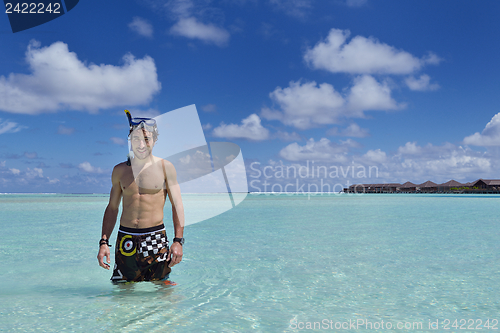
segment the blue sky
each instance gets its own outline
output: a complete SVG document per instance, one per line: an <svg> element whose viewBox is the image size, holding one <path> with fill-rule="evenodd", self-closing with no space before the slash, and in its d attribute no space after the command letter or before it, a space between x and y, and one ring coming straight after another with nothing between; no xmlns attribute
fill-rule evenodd
<svg viewBox="0 0 500 333"><path fill-rule="evenodd" d="M125 107L137 115L154 116L195 103L208 141L231 141L241 146L250 180L263 179L255 170L269 166L275 171L277 166L305 166L307 162L330 167L376 167L379 173L371 178L342 176L328 181L345 184L375 182L472 181L479 178L500 178L500 111L498 43L500 4L496 1L451 1L297 0L172 1L138 0L121 2L82 1L66 15L40 26L13 35L6 14L0 16L0 192L36 192L105 193L109 191L112 167L126 158L127 123L123 111Z"/></svg>

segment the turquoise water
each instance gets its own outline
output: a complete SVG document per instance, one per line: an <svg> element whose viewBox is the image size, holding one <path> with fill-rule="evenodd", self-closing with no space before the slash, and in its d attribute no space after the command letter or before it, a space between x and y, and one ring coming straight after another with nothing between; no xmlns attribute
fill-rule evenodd
<svg viewBox="0 0 500 333"><path fill-rule="evenodd" d="M42 331L185 332L295 332L315 324L331 331L395 331L398 323L407 324L407 331L429 331L429 323L438 321L439 331L444 331L448 319L449 331L473 331L469 326L485 328L500 319L500 241L499 226L500 196L476 195L367 195L280 196L251 194L237 207L212 219L185 227L184 261L174 268L171 278L177 286L163 286L145 283L116 287L109 282L110 272L99 267L96 260L102 217L107 201L107 195L0 195L2 235L0 239L0 330L12 332ZM453 320L466 324L463 329L453 329ZM347 327L349 321L371 326ZM171 223L166 223L170 238L172 234Z"/></svg>

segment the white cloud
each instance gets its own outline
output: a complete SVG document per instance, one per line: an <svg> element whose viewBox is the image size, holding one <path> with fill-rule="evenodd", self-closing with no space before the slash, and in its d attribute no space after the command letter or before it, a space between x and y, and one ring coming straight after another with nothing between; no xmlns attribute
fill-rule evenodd
<svg viewBox="0 0 500 333"><path fill-rule="evenodd" d="M23 129L25 129L28 127L21 125L18 124L18 123L6 120L4 122L0 117L0 134L10 133L14 133L18 132Z"/></svg>
<svg viewBox="0 0 500 333"><path fill-rule="evenodd" d="M497 113L487 124L482 132L482 133L477 132L472 135L468 136L464 138L464 143L469 145L482 146L500 146L500 113Z"/></svg>
<svg viewBox="0 0 500 333"><path fill-rule="evenodd" d="M132 116L134 117L153 118L160 115L161 113L156 109L150 108L146 110L131 108L127 109L130 111ZM124 113L120 113L121 116Z"/></svg>
<svg viewBox="0 0 500 333"><path fill-rule="evenodd" d="M185 37L191 39L197 39L209 44L214 44L220 46L226 46L230 38L230 33L225 29L221 27L224 18L224 14L220 9L213 7L211 1L173 0L150 0L146 2L156 11L166 11L166 15L177 22L169 29L169 34ZM209 22L217 22L217 24Z"/></svg>
<svg viewBox="0 0 500 333"><path fill-rule="evenodd" d="M209 123L202 125L202 128L205 130L210 130L213 126Z"/></svg>
<svg viewBox="0 0 500 333"><path fill-rule="evenodd" d="M286 147L282 150L281 157L291 161L303 162L308 160L343 166L345 170L351 163L358 170L363 166L367 170L374 167L370 180L353 176L351 183L373 183L396 182L403 183L407 181L418 183L429 180L439 183L453 179L464 182L482 178L494 178L495 171L500 164L500 159L496 156L447 143L437 147L431 144L419 146L414 142L409 142L399 148L397 152L390 155L380 149L372 149L363 154L349 154L350 148L360 148L355 142L342 142L334 148L331 147L332 143L322 140L316 143L311 139L305 147L293 144Z"/></svg>
<svg viewBox="0 0 500 333"><path fill-rule="evenodd" d="M364 154L359 156L353 155L352 159L361 165L378 167L379 179L373 179L369 182L383 183L384 182L396 182L403 183L407 181L418 183L429 180L439 183L453 179L461 181L471 181L483 177L488 177L494 169L494 164L500 162L495 160L490 156L448 143L439 146L435 146L431 144L424 146L419 146L414 142L408 142L403 146L399 147L397 152L391 156L379 149L371 150ZM361 183L366 182L366 180L358 180L357 183Z"/></svg>
<svg viewBox="0 0 500 333"><path fill-rule="evenodd" d="M360 126L354 123L352 123L341 133L345 136L363 138L369 136L369 131L366 129L361 128Z"/></svg>
<svg viewBox="0 0 500 333"><path fill-rule="evenodd" d="M173 1L169 1L164 5L170 10L173 15L180 17L185 17L189 16L195 7L193 1L189 0L171 0Z"/></svg>
<svg viewBox="0 0 500 333"><path fill-rule="evenodd" d="M452 179L471 181L491 173L493 165L493 159L482 153L448 143L441 146L435 146L431 144L424 146L419 146L414 142L408 142L402 147L398 147L398 153L393 156L392 163L388 167L392 177L397 177L402 181L405 179L414 182L424 181L430 179L436 182L446 181Z"/></svg>
<svg viewBox="0 0 500 333"><path fill-rule="evenodd" d="M153 36L153 28L152 26L147 20L140 17L134 17L132 22L129 23L128 26L131 30L137 33L142 36L150 38L154 37Z"/></svg>
<svg viewBox="0 0 500 333"><path fill-rule="evenodd" d="M32 168L34 169L27 168L26 172L25 173L27 178L43 178L43 170L40 168Z"/></svg>
<svg viewBox="0 0 500 333"><path fill-rule="evenodd" d="M468 176L480 172L491 172L491 163L488 158L469 156L456 151L455 151L449 155L443 158L427 161L422 166L427 173L431 175L439 175L442 177L448 176L452 173L462 178L464 174Z"/></svg>
<svg viewBox="0 0 500 333"><path fill-rule="evenodd" d="M47 177L47 179L50 185L51 184L55 184L60 182L60 180L56 178L51 179L50 177Z"/></svg>
<svg viewBox="0 0 500 333"><path fill-rule="evenodd" d="M75 129L75 128L66 127L62 125L59 125L58 130L58 134L66 135L70 135L74 133Z"/></svg>
<svg viewBox="0 0 500 333"><path fill-rule="evenodd" d="M443 59L439 57L434 53L432 52L427 52L429 53L422 58L422 62L425 64L438 65L441 61L442 63Z"/></svg>
<svg viewBox="0 0 500 333"><path fill-rule="evenodd" d="M435 83L431 84L430 82L430 78L428 75L424 74L417 79L415 77L411 76L405 79L405 82L410 89L411 90L418 91L438 90L441 87L439 85Z"/></svg>
<svg viewBox="0 0 500 333"><path fill-rule="evenodd" d="M368 175L360 177L358 173L348 175L353 178L349 183L373 183L396 182L403 183L407 181L418 183L428 180L440 183L453 179L464 182L482 178L494 178L495 171L500 165L500 158L487 153L474 151L466 147L457 146L450 143L446 143L440 146L429 144L420 147L414 142L409 142L399 148L396 153L389 154L379 149L371 149L362 154L353 153L353 148L360 149L359 143L349 140L338 143L333 143L323 137L319 142L311 138L304 146L296 143L289 144L280 151L280 157L291 162L302 163L307 161L311 163L341 166L346 170L350 166L355 167L357 171L363 169L368 170L373 167L371 179L367 180Z"/></svg>
<svg viewBox="0 0 500 333"><path fill-rule="evenodd" d="M181 18L175 25L171 27L170 32L171 34L181 36L192 39L197 39L201 40L206 43L210 43L219 46L224 46L228 43L230 36L229 32L212 24L206 24L199 22L196 18L192 17L186 18Z"/></svg>
<svg viewBox="0 0 500 333"><path fill-rule="evenodd" d="M127 141L122 138L115 137L111 137L110 139L114 144L121 145L126 145L127 143Z"/></svg>
<svg viewBox="0 0 500 333"><path fill-rule="evenodd" d="M206 112L214 112L218 109L217 108L215 104L206 104L201 107L202 110Z"/></svg>
<svg viewBox="0 0 500 333"><path fill-rule="evenodd" d="M295 132L290 133L285 131L279 131L276 133L276 137L281 140L284 141L301 141L302 139L299 134L298 134Z"/></svg>
<svg viewBox="0 0 500 333"><path fill-rule="evenodd" d="M274 91L270 93L270 98L281 107L282 112L265 108L261 111L263 117L270 120L280 120L286 125L293 126L300 129L306 129L318 124L329 124L337 122L337 119L343 115L344 98L336 91L333 86L327 83L320 84L318 87L315 81L303 83L291 81L289 87L285 88L277 87Z"/></svg>
<svg viewBox="0 0 500 333"><path fill-rule="evenodd" d="M329 139L323 138L316 142L313 138L310 138L304 146L301 146L295 142L287 146L280 151L279 155L283 158L290 161L299 161L312 160L325 161L338 162L342 163L347 161L346 153L352 144L351 140L340 144L332 143Z"/></svg>
<svg viewBox="0 0 500 333"><path fill-rule="evenodd" d="M274 91L270 93L270 98L278 105L281 110L273 110L266 107L262 109L261 116L269 120L278 120L287 125L302 129L308 129L319 125L334 124L343 118L364 118L364 110L390 110L401 109L404 105L398 105L391 97L391 90L386 83L380 84L373 77L366 75L354 79L354 85L347 91L345 97L335 90L333 86L327 83L317 85L315 81L302 83L300 81L290 82L290 86L286 88L277 87Z"/></svg>
<svg viewBox="0 0 500 333"><path fill-rule="evenodd" d="M371 76L365 75L355 79L355 83L351 89L347 99L348 105L350 109L359 111L368 110L396 110L404 107L404 105L398 105L396 101L391 96L391 91L387 83L379 83Z"/></svg>
<svg viewBox="0 0 500 333"><path fill-rule="evenodd" d="M350 139L343 140L339 140L341 145L345 147L346 148L359 148L362 146L359 143L349 138Z"/></svg>
<svg viewBox="0 0 500 333"><path fill-rule="evenodd" d="M104 172L101 168L92 166L89 162L86 161L81 163L78 166L80 170L90 173L102 173Z"/></svg>
<svg viewBox="0 0 500 333"><path fill-rule="evenodd" d="M382 163L386 162L387 158L387 154L379 149L375 149L377 150L370 150L362 156L363 159L368 161L371 162L378 163Z"/></svg>
<svg viewBox="0 0 500 333"><path fill-rule="evenodd" d="M455 151L463 152L467 151L465 149L459 146L458 147L450 143L446 143L440 146L436 146L430 143L424 146L420 146L415 142L407 142L404 146L400 146L397 151L398 152L394 155L398 158L416 158L429 160L438 159L450 154ZM468 151L471 153L473 151Z"/></svg>
<svg viewBox="0 0 500 333"><path fill-rule="evenodd" d="M406 146L400 147L398 149L398 154L404 154L413 155L422 153L422 148L417 145L416 142L408 142L404 145Z"/></svg>
<svg viewBox="0 0 500 333"><path fill-rule="evenodd" d="M161 88L161 84L157 79L156 67L153 59L147 55L142 59L135 59L133 55L128 54L123 57L124 66L86 64L79 60L74 52L69 52L68 45L62 42L56 42L47 47L40 48L40 42L32 41L28 47L26 54L26 58L31 70L30 75L11 73L8 77L0 76L0 110L13 113L34 114L45 112L54 112L68 108L93 112L111 107L137 105L148 103Z"/></svg>
<svg viewBox="0 0 500 333"><path fill-rule="evenodd" d="M323 69L334 73L343 72L354 74L409 74L419 70L424 64L434 64L438 63L440 59L432 53L420 59L405 51L400 50L379 41L373 37L368 38L361 36L357 36L346 42L350 34L350 30L331 29L326 40L318 42L312 49L308 49L304 56L304 60L311 66L316 69Z"/></svg>
<svg viewBox="0 0 500 333"><path fill-rule="evenodd" d="M38 158L38 156L36 152L24 152L24 156L29 159L34 159Z"/></svg>
<svg viewBox="0 0 500 333"><path fill-rule="evenodd" d="M327 131L327 135L338 136L344 136L362 138L369 136L369 131L366 129L361 128L360 126L354 123L352 123L346 128L340 131L339 130L338 128L331 128L331 129Z"/></svg>
<svg viewBox="0 0 500 333"><path fill-rule="evenodd" d="M223 123L218 127L214 128L213 135L217 137L232 138L242 138L256 141L265 140L269 138L269 130L265 128L261 125L261 120L259 116L255 114L253 114L242 120L242 125L231 124L227 125Z"/></svg>
<svg viewBox="0 0 500 333"><path fill-rule="evenodd" d="M15 175L19 175L20 174L20 170L15 168L9 168L10 172Z"/></svg>
<svg viewBox="0 0 500 333"><path fill-rule="evenodd" d="M49 184L54 184L59 182L59 179L55 178L45 177L43 169L40 167L32 168L26 168L26 170L22 171L16 168L10 168L7 170L0 170L0 174L3 174L7 176L7 178L0 178L0 182L4 182L2 183L16 186L11 189L18 189L15 191L19 191L19 186L24 186L22 187L29 191L34 191L34 189L39 189L35 191L38 191L44 188L43 186ZM5 166L5 164L0 163L0 166Z"/></svg>

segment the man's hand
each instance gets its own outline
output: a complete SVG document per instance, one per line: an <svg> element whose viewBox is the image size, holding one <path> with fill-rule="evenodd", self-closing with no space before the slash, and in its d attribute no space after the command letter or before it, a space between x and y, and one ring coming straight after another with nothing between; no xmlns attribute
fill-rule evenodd
<svg viewBox="0 0 500 333"><path fill-rule="evenodd" d="M104 244L102 246L101 244L97 257L98 261L100 266L104 268L109 270L110 268L110 251L108 245ZM103 260L105 256L107 258L106 263Z"/></svg>
<svg viewBox="0 0 500 333"><path fill-rule="evenodd" d="M181 262L183 254L183 250L181 244L177 242L173 242L173 243L170 248L168 260L170 260L169 268L170 267L172 267L177 264Z"/></svg>

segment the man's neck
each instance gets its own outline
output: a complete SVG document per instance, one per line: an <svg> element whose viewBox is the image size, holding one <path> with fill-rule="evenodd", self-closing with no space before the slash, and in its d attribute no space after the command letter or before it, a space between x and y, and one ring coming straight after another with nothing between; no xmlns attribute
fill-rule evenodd
<svg viewBox="0 0 500 333"><path fill-rule="evenodd" d="M153 155L149 155L149 156L143 159L140 159L136 157L132 158L131 159L131 165L135 168L139 168L143 169L145 167L152 165L154 162L155 158Z"/></svg>

